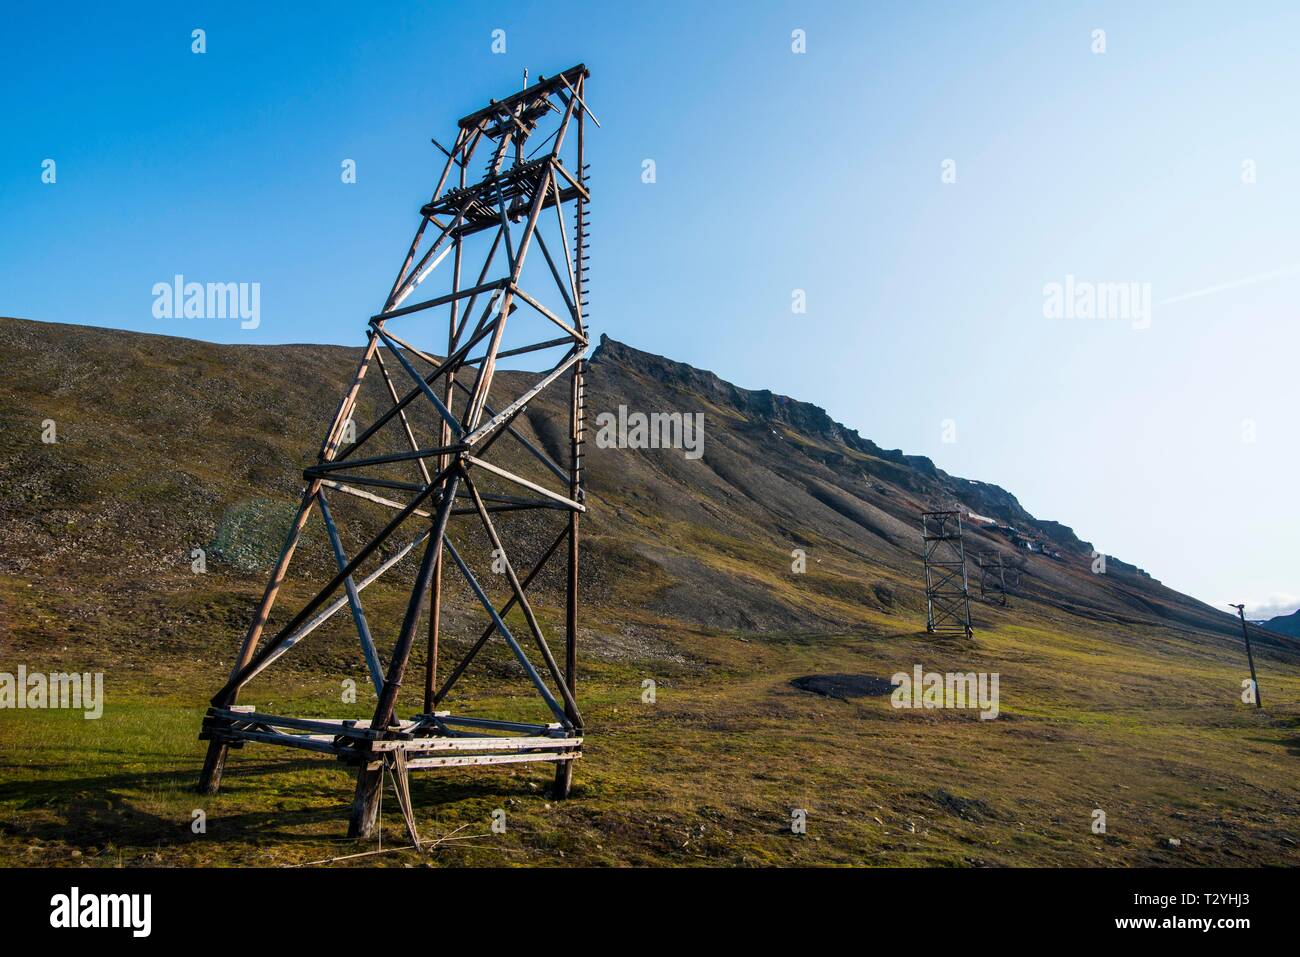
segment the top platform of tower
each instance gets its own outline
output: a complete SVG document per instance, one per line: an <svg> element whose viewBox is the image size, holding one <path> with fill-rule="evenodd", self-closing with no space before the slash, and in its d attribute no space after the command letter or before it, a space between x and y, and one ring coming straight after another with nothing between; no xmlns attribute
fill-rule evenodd
<svg viewBox="0 0 1300 957"><path fill-rule="evenodd" d="M542 77L534 84L504 99L491 101L488 106L460 119L458 124L461 129L473 129L485 120L489 120L495 117L509 115L521 102L525 102L560 91L572 94L576 88L577 80L591 75L585 65L580 63L552 77Z"/></svg>

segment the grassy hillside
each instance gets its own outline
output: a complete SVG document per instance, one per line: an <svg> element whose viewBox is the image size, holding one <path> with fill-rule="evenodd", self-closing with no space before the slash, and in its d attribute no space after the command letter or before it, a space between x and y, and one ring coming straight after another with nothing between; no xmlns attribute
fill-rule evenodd
<svg viewBox="0 0 1300 957"><path fill-rule="evenodd" d="M1245 660L1234 619L1172 591L1117 558L1095 576L1089 546L1064 525L1030 517L1004 489L948 476L925 459L878 448L807 403L734 387L707 373L606 340L589 366L589 415L618 409L705 413L704 455L589 447L580 694L591 731L570 802L549 801L545 770L457 770L416 779L417 810L425 833L485 834L436 851L432 863L760 863L981 864L1298 863L1299 670L1294 642L1261 635L1257 651L1266 710L1240 702ZM184 340L0 318L0 671L104 671L108 703L98 722L60 711L0 711L0 863L298 863L366 849L343 840L351 782L330 763L249 748L232 756L221 796L201 799L190 790L202 756L197 730L206 699L223 681L318 444L360 350L325 346L220 346ZM966 553L998 550L1021 577L1008 608L976 602L973 641L925 637L917 511L951 504L1015 527L1059 557L1017 549L1005 535L972 526ZM374 706L343 615L250 685L242 700L291 713L354 717ZM833 699L796 689L791 680L824 673L888 678L919 663L927 670L999 672L1002 714L985 722L968 712L896 710L888 695ZM536 716L512 660L498 650L465 683L457 711ZM331 568L322 528L311 524L280 608L309 597ZM366 592L381 654L391 643L404 598L401 575ZM563 446L550 424L562 395L533 404L520 429L562 461ZM447 641L452 655L475 638L470 593L452 588ZM350 550L378 518L351 502L337 507ZM505 525L507 546L537 553L541 518ZM540 580L542 623L559 621L557 581ZM387 402L370 381L359 423ZM507 809L507 834L487 833L495 807ZM789 832L793 808L808 811L808 834ZM361 860L408 864L425 858L406 852ZM361 688L357 705L339 701L345 678ZM518 392L529 375L507 373L500 393ZM808 573L791 573L792 549L807 551ZM190 570L193 547L207 553L205 574ZM641 703L644 679L657 682L657 703ZM208 814L207 834L190 831L196 808ZM1107 833L1091 831L1095 809L1107 812ZM54 420L57 442L41 442L45 420ZM386 806L389 843L400 834Z"/></svg>

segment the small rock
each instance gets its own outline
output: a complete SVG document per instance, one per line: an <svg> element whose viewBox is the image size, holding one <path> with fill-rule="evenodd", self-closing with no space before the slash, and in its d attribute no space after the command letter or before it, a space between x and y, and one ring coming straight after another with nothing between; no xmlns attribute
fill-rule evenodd
<svg viewBox="0 0 1300 957"><path fill-rule="evenodd" d="M1181 839L1171 837L1167 839L1169 847L1177 847L1181 846Z"/></svg>

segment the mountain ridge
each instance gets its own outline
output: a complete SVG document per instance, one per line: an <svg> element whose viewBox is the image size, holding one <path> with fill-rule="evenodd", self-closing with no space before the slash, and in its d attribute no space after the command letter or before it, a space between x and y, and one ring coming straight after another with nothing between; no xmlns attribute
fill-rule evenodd
<svg viewBox="0 0 1300 957"><path fill-rule="evenodd" d="M584 572L590 604L619 611L595 617L654 633L683 627L755 632L916 627L924 624L919 511L956 505L967 513L966 547L976 629L1041 617L1119 628L1134 623L1169 628L1193 643L1237 636L1233 617L1164 587L1129 563L1108 557L1105 575L1091 573L1091 547L1063 523L1035 518L1000 486L951 476L925 457L880 448L815 405L764 390L744 390L709 372L602 337L588 364L588 417L616 409L704 411L709 428L701 459L692 462L679 451L600 448L588 434ZM83 326L0 318L0 370L9 386L0 396L0 414L29 427L0 437L0 523L0 573L27 575L38 570L71 582L108 557L121 574L144 581L159 568L185 574L190 546L219 544L215 565L255 588L267 548L230 542L231 528L270 542L301 487L301 475L362 349L329 345L229 345ZM559 462L567 456L567 439L555 431L563 399L542 393L517 422L520 429ZM997 554L1017 578L1009 610L978 599L978 560ZM59 421L59 445L41 445L37 425L47 417ZM535 374L503 370L502 388L519 394ZM536 532L521 524L502 533L526 549ZM794 548L809 554L809 574L790 573ZM387 407L387 395L363 395L363 412ZM305 548L302 561L325 569L333 559ZM220 565L224 554L254 556L249 567Z"/></svg>
<svg viewBox="0 0 1300 957"><path fill-rule="evenodd" d="M904 453L901 449L885 449L853 429L839 422L820 406L764 389L751 390L729 383L716 374L663 356L641 350L603 334L589 360L594 363L603 360L632 365L657 374L666 382L674 382L726 396L738 411L821 438L841 443L872 456L910 468L927 477L945 480L968 495L970 500L959 503L976 513L1030 524L1057 544L1079 553L1092 553L1093 544L1079 538L1071 527L1053 520L1037 518L1024 508L1013 493L993 483L956 476L941 469L927 456ZM1144 575L1148 573L1135 565L1107 554L1107 561Z"/></svg>
<svg viewBox="0 0 1300 957"><path fill-rule="evenodd" d="M1276 616L1262 623L1261 627L1265 628L1276 633L1300 639L1300 609L1288 615Z"/></svg>

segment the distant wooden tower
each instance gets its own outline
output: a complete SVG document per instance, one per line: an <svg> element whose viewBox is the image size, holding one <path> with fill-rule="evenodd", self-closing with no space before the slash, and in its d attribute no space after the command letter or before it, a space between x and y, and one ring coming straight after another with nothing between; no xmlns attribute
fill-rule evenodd
<svg viewBox="0 0 1300 957"><path fill-rule="evenodd" d="M1008 604L1008 586L1005 569L1000 552L992 551L980 555L978 562L980 573L980 595L982 599L1004 606Z"/></svg>
<svg viewBox="0 0 1300 957"><path fill-rule="evenodd" d="M957 634L972 635L970 608L960 513L953 510L923 512L921 517L927 615L927 631L932 634Z"/></svg>
<svg viewBox="0 0 1300 957"><path fill-rule="evenodd" d="M380 312L369 319L365 352L328 428L285 543L244 639L228 681L213 697L200 736L210 741L199 787L215 794L229 748L257 742L320 752L357 770L349 834L367 837L375 826L384 773L390 773L411 837L418 842L407 782L409 770L514 762L555 762L557 796L567 796L583 740L583 722L576 700L579 516L585 511L582 477L589 190L585 146L587 68L580 65L535 83L462 118L446 158L440 178ZM332 720L274 715L236 704L242 688L346 606L379 702L369 719ZM457 715L439 708L482 649L496 638L502 640L539 699L542 720ZM318 512L338 572L291 616L277 615L274 635L263 635L309 517ZM445 676L438 675L445 564L448 558L483 611L472 644ZM363 590L408 556L419 553L410 595L384 662L361 602ZM544 567L566 555L563 661L554 656L526 591ZM515 421L544 390L554 391L567 382L567 433L558 421L547 452L516 428ZM430 609L422 710L399 720L398 696L426 606ZM521 355L546 358L546 370L492 405L498 361ZM382 381L370 423L360 428L362 383L372 368ZM502 466L498 440L508 436L530 467L526 476ZM345 507L356 513L354 540L366 542L349 556L340 533ZM500 528L525 512L511 542L515 557L508 555ZM505 620L517 608L528 635L517 638ZM498 605L482 581L502 584L509 597ZM471 179L469 164L479 148L487 168ZM434 322L445 323L446 340L429 338ZM530 569L515 563L521 551L536 557ZM417 435L416 413L428 418L426 435ZM404 305L419 286L434 294ZM500 572L481 581L471 566Z"/></svg>

